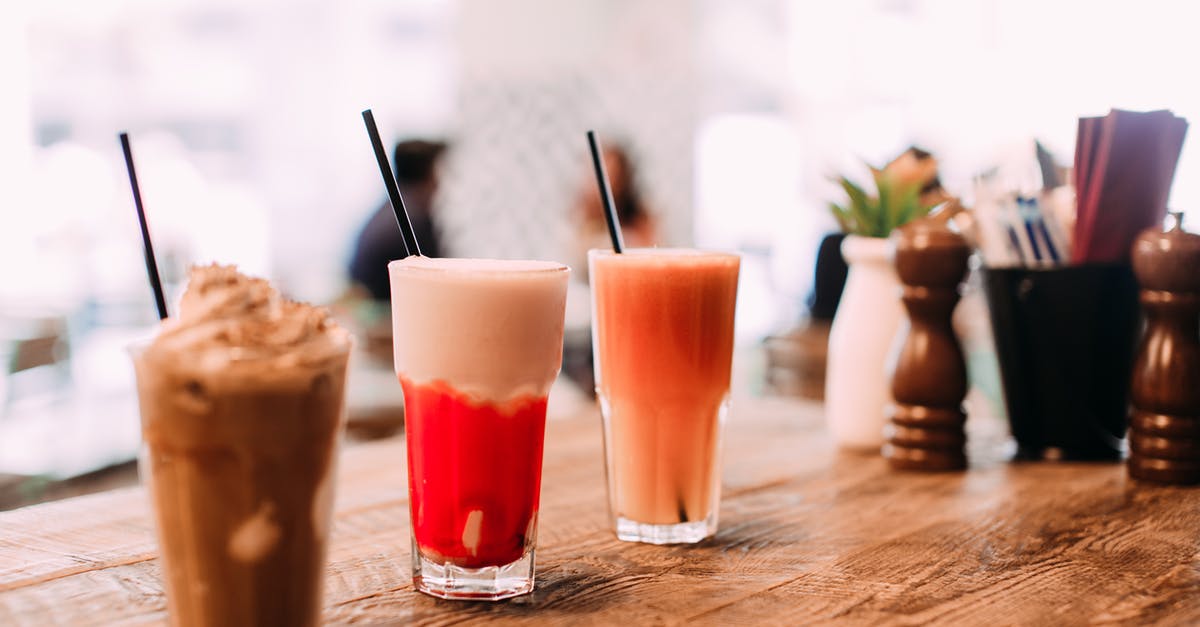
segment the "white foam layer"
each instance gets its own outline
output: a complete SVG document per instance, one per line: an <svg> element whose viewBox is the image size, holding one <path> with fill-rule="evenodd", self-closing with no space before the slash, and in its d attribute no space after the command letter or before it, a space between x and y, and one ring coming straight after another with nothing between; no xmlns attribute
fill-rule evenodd
<svg viewBox="0 0 1200 627"><path fill-rule="evenodd" d="M388 264L391 278L395 371L416 383L443 381L464 393L481 400L500 402L524 395L546 396L560 368L568 267L554 262L411 257Z"/></svg>

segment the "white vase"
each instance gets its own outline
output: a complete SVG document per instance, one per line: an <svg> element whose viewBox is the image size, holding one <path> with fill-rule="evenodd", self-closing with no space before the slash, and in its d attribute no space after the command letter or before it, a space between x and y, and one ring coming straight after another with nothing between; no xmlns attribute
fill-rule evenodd
<svg viewBox="0 0 1200 627"><path fill-rule="evenodd" d="M886 405L891 402L890 383L886 370L886 362L903 315L899 282L890 258L890 242L885 238L873 238L851 235L844 239L840 249L849 267L847 282L836 311L829 338L825 398L827 424L836 442L844 448L879 450L883 443Z"/></svg>

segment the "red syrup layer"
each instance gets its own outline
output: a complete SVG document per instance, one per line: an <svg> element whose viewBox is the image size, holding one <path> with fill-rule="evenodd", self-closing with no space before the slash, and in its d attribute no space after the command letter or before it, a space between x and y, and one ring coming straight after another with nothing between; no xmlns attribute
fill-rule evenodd
<svg viewBox="0 0 1200 627"><path fill-rule="evenodd" d="M524 396L497 404L472 399L442 381L418 385L400 376L405 398L411 516L415 539L421 553L430 560L471 568L505 565L519 559L534 542L536 514L538 510L547 397Z"/></svg>

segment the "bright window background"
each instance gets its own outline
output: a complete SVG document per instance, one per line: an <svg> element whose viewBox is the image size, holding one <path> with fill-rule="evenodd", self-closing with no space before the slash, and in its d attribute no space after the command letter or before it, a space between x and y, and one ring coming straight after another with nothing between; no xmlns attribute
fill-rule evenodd
<svg viewBox="0 0 1200 627"><path fill-rule="evenodd" d="M452 126L454 66L451 3L419 2L306 2L156 1L95 2L48 2L24 9L22 36L22 62L7 63L16 91L5 94L6 110L26 123L10 131L26 140L2 148L5 170L28 169L21 211L8 204L0 245L11 261L0 270L0 293L29 301L32 294L67 300L144 289L130 198L114 133L130 130L150 220L170 277L177 280L185 262L214 259L234 262L282 281L297 296L322 300L341 290L340 267L354 229L377 202L378 180L357 112L372 105L389 134L444 134Z"/></svg>
<svg viewBox="0 0 1200 627"><path fill-rule="evenodd" d="M459 66L486 67L493 50L514 50L503 28L482 28L474 17L505 15L537 32L596 32L599 43L574 36L538 38L536 50L508 54L507 78L523 63L537 77L633 69L642 59L611 54L648 37L636 28L612 28L624 19L646 19L637 2L581 2L567 9L549 0L284 2L70 0L17 7L4 22L0 163L7 181L0 239L0 294L6 301L67 303L94 291L144 299L126 188L113 134L120 128L132 130L155 231L168 264L220 258L272 276L298 296L325 301L342 289L341 267L355 229L380 196L356 112L373 105L388 135L452 135L458 130ZM671 30L660 53L694 84L691 119L697 166L707 168L686 202L668 202L669 240L772 247L797 266L828 222L820 206L833 192L826 178L833 172L861 170L860 158L879 164L911 142L930 148L941 158L945 183L962 192L970 176L1039 137L1066 161L1072 154L1076 116L1103 113L1111 106L1144 109L1166 107L1200 121L1200 91L1189 77L1200 43L1190 32L1197 12L1188 2L1095 3L1082 0L897 0L797 1L674 0L661 3L681 19L649 21L660 30ZM1188 142L1170 202L1184 211L1200 201L1200 159ZM739 189L753 211L717 211ZM752 118L776 130L764 133L731 131ZM799 234L777 242L772 227L782 220ZM761 168L718 166L754 154ZM804 290L801 272L783 278L793 293ZM807 215L788 217L786 204Z"/></svg>

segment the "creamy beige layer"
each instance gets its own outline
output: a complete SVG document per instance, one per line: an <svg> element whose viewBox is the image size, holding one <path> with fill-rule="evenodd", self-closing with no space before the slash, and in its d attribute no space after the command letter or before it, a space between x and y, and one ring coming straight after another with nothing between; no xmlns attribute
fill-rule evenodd
<svg viewBox="0 0 1200 627"><path fill-rule="evenodd" d="M568 267L555 262L411 257L388 264L391 279L395 366L397 373L415 382L444 381L464 393L485 401L500 402L524 395L546 395L560 368Z"/></svg>

